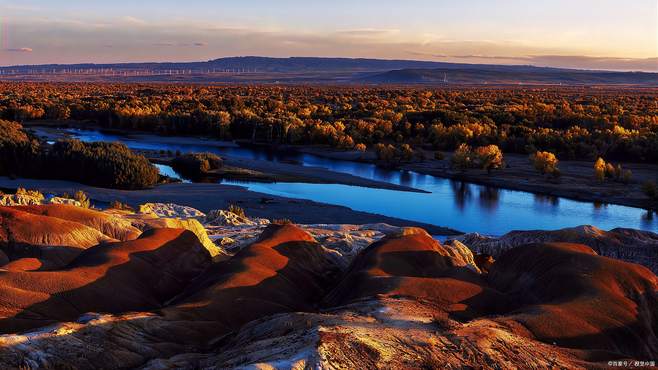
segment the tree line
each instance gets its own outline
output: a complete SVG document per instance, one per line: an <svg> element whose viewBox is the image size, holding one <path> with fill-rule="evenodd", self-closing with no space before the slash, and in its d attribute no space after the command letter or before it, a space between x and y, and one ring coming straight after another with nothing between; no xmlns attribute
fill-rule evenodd
<svg viewBox="0 0 658 370"><path fill-rule="evenodd" d="M88 121L105 127L147 131L168 135L203 135L223 139L238 139L271 144L320 144L348 150L378 150L386 156L406 157L410 149L456 150L463 144L476 148L497 145L503 152L533 155L538 152L549 152L564 160L575 159L597 160L598 156L617 161L658 162L658 92L653 90L589 88L459 88L446 89L283 86L213 86L94 84L7 83L0 85L0 118L19 122L35 120Z"/></svg>

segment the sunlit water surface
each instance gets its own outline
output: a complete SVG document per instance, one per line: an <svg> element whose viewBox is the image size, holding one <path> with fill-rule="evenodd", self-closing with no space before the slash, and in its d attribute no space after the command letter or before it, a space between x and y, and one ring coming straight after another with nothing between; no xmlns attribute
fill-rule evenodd
<svg viewBox="0 0 658 370"><path fill-rule="evenodd" d="M367 188L332 184L278 183L274 184L224 181L223 183L243 186L253 191L281 196L306 199L349 207L353 209L447 227L466 232L477 232L490 235L500 235L513 230L545 229L549 230L588 224L607 230L619 227L658 231L658 220L643 209L613 205L602 205L534 194L526 192L506 190L455 181L409 171L387 170L368 164L329 159L307 154L275 151L260 148L205 145L192 145L164 142L160 142L156 139L147 141L91 130L67 129L68 133L84 141L119 141L134 149L163 150L187 152L212 152L220 155L278 162L294 162L306 166L317 166L374 180L413 187L431 192L429 194ZM171 167L159 165L160 172L172 177L180 178Z"/></svg>

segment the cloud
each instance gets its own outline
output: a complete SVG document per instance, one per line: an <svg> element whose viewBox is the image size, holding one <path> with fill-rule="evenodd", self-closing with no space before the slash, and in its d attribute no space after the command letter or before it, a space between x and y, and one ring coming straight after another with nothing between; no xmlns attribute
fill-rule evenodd
<svg viewBox="0 0 658 370"><path fill-rule="evenodd" d="M366 28L362 29L341 30L336 32L336 34L357 37L377 37L393 35L401 33L399 29L383 29Z"/></svg>
<svg viewBox="0 0 658 370"><path fill-rule="evenodd" d="M131 16L124 16L119 19L124 23L135 25L145 25L147 22L144 20Z"/></svg>
<svg viewBox="0 0 658 370"><path fill-rule="evenodd" d="M12 48L4 49L4 51L8 52L25 53L29 53L33 52L33 48L23 47L21 48Z"/></svg>
<svg viewBox="0 0 658 370"><path fill-rule="evenodd" d="M208 46L208 43L204 42L194 42L190 43L182 42L157 42L152 44L153 46L160 47L203 47Z"/></svg>
<svg viewBox="0 0 658 370"><path fill-rule="evenodd" d="M497 56L499 55L494 56L474 54L470 55L454 55L448 56L452 58L464 59L497 60L510 60L527 61L531 61L533 57L525 56Z"/></svg>
<svg viewBox="0 0 658 370"><path fill-rule="evenodd" d="M281 57L292 56L328 56L397 59L410 59L489 64L517 64L586 69L631 70L658 71L658 60L654 58L639 59L587 56L578 56L576 52L534 45L520 40L506 40L502 41L448 38L439 34L409 34L397 29L364 28L323 31L296 31L256 27L243 27L211 22L193 22L183 19L146 22L140 19L128 16L121 18L113 18L106 23L94 18L55 19L43 17L12 20L14 45L29 45L40 52L29 54L30 49L18 50L1 63L26 63L33 64L91 62L191 61L238 55L257 55Z"/></svg>

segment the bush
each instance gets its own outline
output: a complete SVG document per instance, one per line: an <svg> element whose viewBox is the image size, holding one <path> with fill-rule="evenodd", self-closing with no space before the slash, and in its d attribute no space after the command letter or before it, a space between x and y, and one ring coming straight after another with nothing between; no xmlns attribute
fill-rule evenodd
<svg viewBox="0 0 658 370"><path fill-rule="evenodd" d="M598 158L594 166L595 176L600 182L604 182L608 178L612 179L617 182L625 183L625 184L629 183L632 179L632 171L628 170L624 170L622 166L619 163L616 167L613 163L606 163L602 158Z"/></svg>
<svg viewBox="0 0 658 370"><path fill-rule="evenodd" d="M367 149L366 145L362 143L359 143L358 145L357 143L354 149L357 151L361 152L365 152Z"/></svg>
<svg viewBox="0 0 658 370"><path fill-rule="evenodd" d="M643 190L647 197L654 200L658 200L658 186L656 182L650 181L648 181L643 184Z"/></svg>
<svg viewBox="0 0 658 370"><path fill-rule="evenodd" d="M40 201L44 201L45 197L40 191L36 190L28 190L24 188L20 187L16 190L16 195L25 196L35 198Z"/></svg>
<svg viewBox="0 0 658 370"><path fill-rule="evenodd" d="M553 153L547 152L542 152L538 151L529 157L535 169L543 175L548 174L557 177L561 174L560 173L558 167L559 161Z"/></svg>
<svg viewBox="0 0 658 370"><path fill-rule="evenodd" d="M228 211L237 215L241 217L245 218L247 217L244 209L243 208L233 204L230 204L228 208Z"/></svg>
<svg viewBox="0 0 658 370"><path fill-rule="evenodd" d="M504 165L503 154L499 147L495 145L490 145L476 148L475 153L475 157L477 162L477 166L482 169L487 170L487 172L491 172L494 169L501 169Z"/></svg>
<svg viewBox="0 0 658 370"><path fill-rule="evenodd" d="M462 171L472 167L473 158L472 160L473 154L471 147L466 144L461 144L456 150L453 155L452 159L452 163L453 167Z"/></svg>
<svg viewBox="0 0 658 370"><path fill-rule="evenodd" d="M440 151L436 151L434 155L434 158L437 160L444 160L445 158L445 157L444 153Z"/></svg>
<svg viewBox="0 0 658 370"><path fill-rule="evenodd" d="M211 153L195 153L191 154L187 154L180 156L178 156L172 160L172 168L184 176L192 178L199 178L211 171L221 168L223 164L220 157Z"/></svg>
<svg viewBox="0 0 658 370"><path fill-rule="evenodd" d="M123 203L117 200L115 200L110 203L109 209L117 210L134 211L134 208L129 205L125 203Z"/></svg>
<svg viewBox="0 0 658 370"><path fill-rule="evenodd" d="M601 158L599 157L595 163L594 166L595 177L598 181L603 182L604 182L606 177L607 165L605 161Z"/></svg>
<svg viewBox="0 0 658 370"><path fill-rule="evenodd" d="M76 140L66 140L55 143L47 156L48 167L44 171L49 177L75 181L91 185L129 190L146 188L154 186L160 178L157 168L150 163L144 156L135 154L123 144L117 143L86 143Z"/></svg>
<svg viewBox="0 0 658 370"><path fill-rule="evenodd" d="M503 155L498 146L494 145L483 146L473 149L469 146L465 144L461 144L455 152L452 158L453 167L462 170L470 168L479 168L485 170L490 173L494 169L499 169L504 166Z"/></svg>
<svg viewBox="0 0 658 370"><path fill-rule="evenodd" d="M79 190L74 194L73 199L79 202L81 207L84 208L90 208L91 204L90 200L88 196L85 192Z"/></svg>

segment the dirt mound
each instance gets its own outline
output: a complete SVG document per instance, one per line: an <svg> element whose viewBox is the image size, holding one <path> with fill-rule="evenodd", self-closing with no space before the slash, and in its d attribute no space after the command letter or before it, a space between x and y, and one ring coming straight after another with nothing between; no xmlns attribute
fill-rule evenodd
<svg viewBox="0 0 658 370"><path fill-rule="evenodd" d="M185 330L185 338L192 339L206 340L238 329L247 322L280 312L303 311L316 310L318 303L336 278L337 268L326 255L326 251L306 232L293 225L270 225L263 233L258 241L242 250L229 260L214 264L187 289L187 293L176 300L174 304L161 311L165 319L173 322L188 321L186 325L179 325L169 331Z"/></svg>
<svg viewBox="0 0 658 370"><path fill-rule="evenodd" d="M506 308L506 300L504 296L489 288L481 276L466 266L461 256L457 257L422 230L409 230L385 238L365 249L355 260L346 276L332 293L327 297L327 305L334 306L376 296L397 297L401 296L430 301L440 306L444 312L463 318L471 318L487 313L500 312Z"/></svg>
<svg viewBox="0 0 658 370"><path fill-rule="evenodd" d="M492 286L511 297L516 306L514 312L500 320L504 322L514 321L522 325L521 333L528 331L534 337L546 343L554 343L559 346L589 350L588 356L594 358L627 356L633 358L657 358L658 351L658 278L647 269L641 266L599 256L590 247L574 244L552 243L516 248L502 255L493 266L487 279Z"/></svg>
<svg viewBox="0 0 658 370"><path fill-rule="evenodd" d="M128 219L130 220L133 225L141 230L149 230L163 228L168 228L185 229L194 233L209 252L213 258L223 254L221 249L219 249L209 237L206 230L200 222L195 219L158 218L157 216L149 215L130 215Z"/></svg>
<svg viewBox="0 0 658 370"><path fill-rule="evenodd" d="M530 245L536 243L562 242L588 245L600 255L646 266L658 275L658 260L656 256L658 249L658 235L652 232L626 229L616 229L605 231L592 226L580 226L554 231L513 231L499 238L491 238L476 234L468 234L462 237L461 241L475 253L483 253L497 257L508 250L523 245Z"/></svg>
<svg viewBox="0 0 658 370"><path fill-rule="evenodd" d="M132 226L130 221L102 212L69 205L64 205L52 204L50 205L26 206L14 207L17 209L34 214L58 218L79 223L93 228L97 230L111 238L122 241L134 240L141 234L140 230Z"/></svg>
<svg viewBox="0 0 658 370"><path fill-rule="evenodd" d="M104 244L85 250L65 269L57 271L8 271L0 274L0 332L16 332L57 322L74 320L86 312L121 312L156 309L180 292L210 264L210 256L193 233L185 230L161 229L147 232L137 240L119 243Z"/></svg>
<svg viewBox="0 0 658 370"><path fill-rule="evenodd" d="M42 261L44 269L53 269L62 267L71 261L83 250L101 243L110 242L114 240L103 234L97 230L79 223L57 218L39 215L23 211L15 207L0 207L0 248L8 257L10 261L23 258L36 258Z"/></svg>
<svg viewBox="0 0 658 370"><path fill-rule="evenodd" d="M605 368L610 360L649 360L658 357L658 278L645 267L599 256L588 246L573 244L537 244L513 248L494 259L476 258L461 244L442 245L420 229L408 229L393 233L359 252L346 272L335 263L334 252L322 247L309 233L293 225L269 225L254 243L245 247L228 260L211 263L209 255L190 231L164 229L147 231L137 240L88 248L65 269L55 272L24 271L36 267L29 259L11 262L9 271L0 272L0 329L9 332L50 324L54 325L34 332L0 336L0 368L32 367L55 368L72 365L80 369L107 368L183 369L216 368ZM482 275L471 267L478 260L490 270ZM111 314L81 314L91 311L117 313Z"/></svg>

